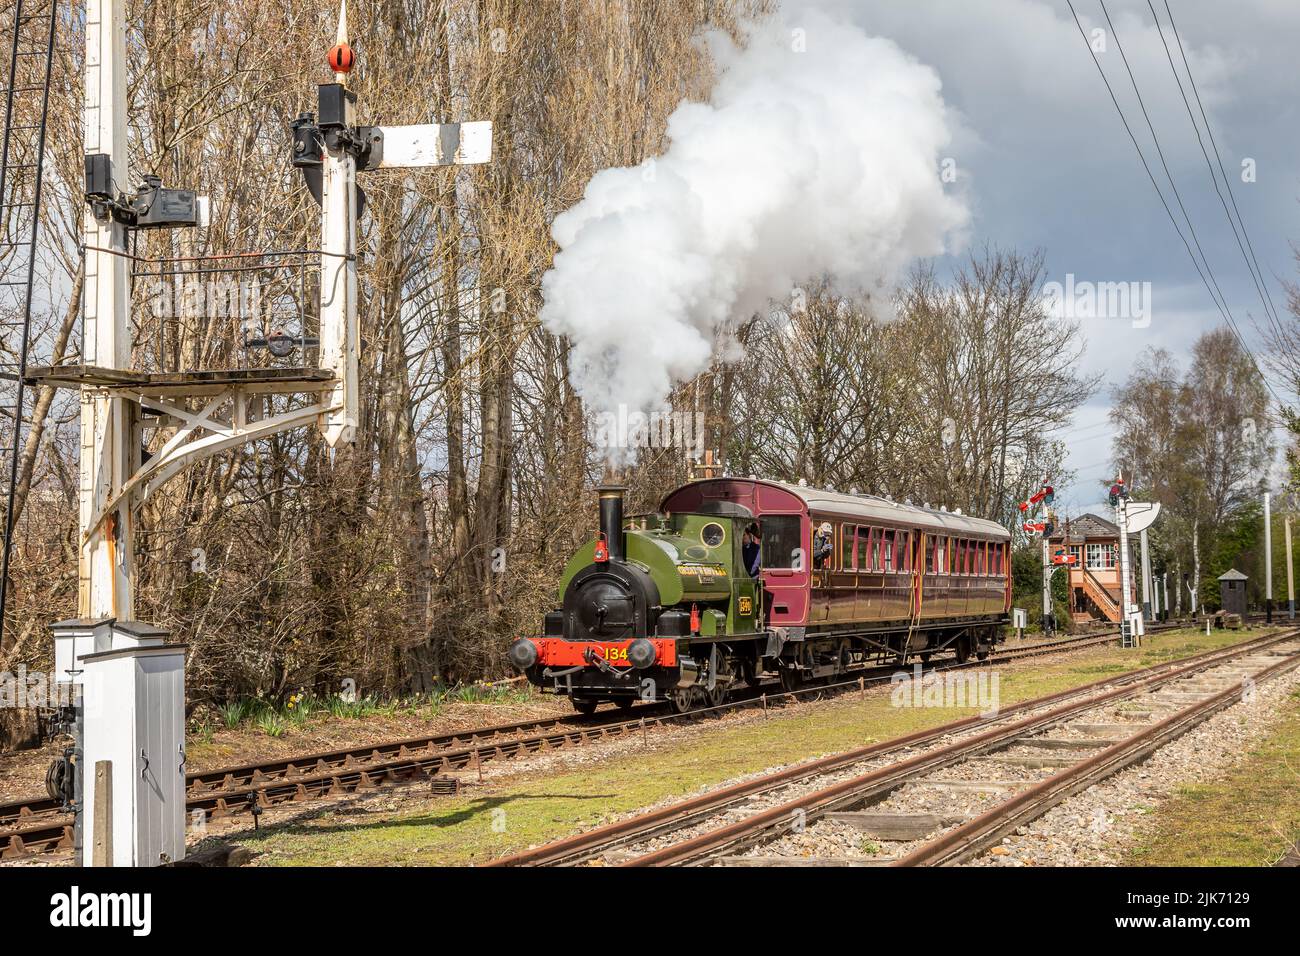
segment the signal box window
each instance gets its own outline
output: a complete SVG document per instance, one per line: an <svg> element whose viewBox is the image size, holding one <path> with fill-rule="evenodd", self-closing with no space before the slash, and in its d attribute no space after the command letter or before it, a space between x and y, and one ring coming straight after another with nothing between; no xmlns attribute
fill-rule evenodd
<svg viewBox="0 0 1300 956"><path fill-rule="evenodd" d="M801 552L800 518L795 515L768 515L761 518L761 560L763 568L790 569L796 567L796 555L802 554L800 565L805 571L811 568L811 556Z"/></svg>
<svg viewBox="0 0 1300 956"><path fill-rule="evenodd" d="M1114 567L1114 559L1112 546L1108 544L1098 544L1090 543L1086 545L1087 567L1091 570L1106 570Z"/></svg>

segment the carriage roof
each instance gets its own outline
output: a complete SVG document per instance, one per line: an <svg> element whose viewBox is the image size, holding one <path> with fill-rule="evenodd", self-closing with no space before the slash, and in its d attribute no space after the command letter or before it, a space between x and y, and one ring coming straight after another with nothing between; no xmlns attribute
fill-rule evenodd
<svg viewBox="0 0 1300 956"><path fill-rule="evenodd" d="M772 480L728 477L699 479L682 487L718 483L743 483L776 487L791 494L800 500L811 514L869 521L901 522L928 530L951 535L978 535L1003 539L1011 538L1008 529L992 521L946 511L905 504L874 495L850 494Z"/></svg>

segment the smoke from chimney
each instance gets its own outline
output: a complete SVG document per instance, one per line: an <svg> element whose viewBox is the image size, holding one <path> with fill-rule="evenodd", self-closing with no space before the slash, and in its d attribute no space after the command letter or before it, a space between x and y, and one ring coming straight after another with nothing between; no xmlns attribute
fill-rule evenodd
<svg viewBox="0 0 1300 956"><path fill-rule="evenodd" d="M669 118L667 151L637 167L606 169L592 178L580 203L556 218L552 232L560 250L543 283L542 323L573 341L572 370L576 386L591 411L650 410L662 403L674 385L708 368L719 333L775 300L788 301L794 286L826 274L840 293L873 292L879 302L913 259L943 254L966 224L968 212L960 199L946 194L939 174L951 133L937 75L886 39L869 37L855 25L815 11L802 11L794 23L777 17L751 27L743 49L719 32L706 36L719 75L709 102L682 102Z"/></svg>

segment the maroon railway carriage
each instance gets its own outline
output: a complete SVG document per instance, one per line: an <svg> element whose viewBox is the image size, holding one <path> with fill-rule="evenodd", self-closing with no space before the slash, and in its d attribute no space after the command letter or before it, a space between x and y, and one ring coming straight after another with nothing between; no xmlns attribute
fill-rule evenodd
<svg viewBox="0 0 1300 956"><path fill-rule="evenodd" d="M726 478L695 481L665 496L661 512L736 513L753 517L761 530L765 621L769 627L786 629L786 639L809 640L828 635L865 637L860 646L900 655L953 647L962 659L973 653L984 654L999 637L1011 606L1010 532L996 523L951 512L905 505L875 496L846 494L772 481ZM814 560L813 533L829 523L833 543L828 558Z"/></svg>
<svg viewBox="0 0 1300 956"><path fill-rule="evenodd" d="M601 488L601 531L570 560L561 585L561 607L547 614L542 636L521 638L512 645L509 658L538 687L570 696L577 708L588 713L604 700L628 706L640 696L672 700L678 708L720 703L737 683L755 685L765 676L778 676L787 689L807 679L842 675L877 662L901 663L949 650L960 660L986 654L1001 637L1010 606L1010 532L995 523L950 512L906 505L874 496L846 494L766 480L711 477L689 483L665 496L657 514L622 518L622 488ZM760 544L758 573L752 577L743 543L756 528Z"/></svg>

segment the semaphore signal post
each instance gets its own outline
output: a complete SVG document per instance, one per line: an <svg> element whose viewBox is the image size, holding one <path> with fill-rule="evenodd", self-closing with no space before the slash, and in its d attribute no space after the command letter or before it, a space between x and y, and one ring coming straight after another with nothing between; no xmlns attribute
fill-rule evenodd
<svg viewBox="0 0 1300 956"><path fill-rule="evenodd" d="M184 644L168 643L166 631L135 620L134 515L152 492L191 463L290 428L317 426L331 448L353 440L358 417L359 351L357 224L364 202L355 180L359 171L473 164L491 161L490 122L386 127L357 125L357 100L345 82L356 60L347 38L346 7L340 9L337 42L327 56L335 80L318 87L318 113L301 116L292 127L292 159L322 210L321 249L296 253L301 263L315 257L319 264L319 351L315 363L307 362L304 310L301 363L295 367L185 368L158 371L133 368L129 290L132 275L176 275L192 260L174 260L156 273L140 272L129 250L132 230L197 227L205 205L193 192L165 188L155 179L128 168L125 0L87 0L84 125L86 166L85 277L82 356L79 364L29 369L28 382L79 389L81 412L79 618L54 625L57 679L77 687L76 704L64 717L77 742L65 760L65 804L76 812L76 849L81 864L146 867L179 860L185 853ZM272 344L278 336L265 329L259 342ZM249 261L263 263L267 254L249 253ZM152 437L155 451L146 457L143 445Z"/></svg>

